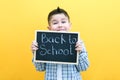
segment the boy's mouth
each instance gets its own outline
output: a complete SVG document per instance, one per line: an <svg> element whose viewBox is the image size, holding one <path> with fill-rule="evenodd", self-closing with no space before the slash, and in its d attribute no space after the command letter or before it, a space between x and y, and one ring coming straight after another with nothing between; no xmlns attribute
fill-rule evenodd
<svg viewBox="0 0 120 80"><path fill-rule="evenodd" d="M67 31L64 29L59 29L56 31Z"/></svg>

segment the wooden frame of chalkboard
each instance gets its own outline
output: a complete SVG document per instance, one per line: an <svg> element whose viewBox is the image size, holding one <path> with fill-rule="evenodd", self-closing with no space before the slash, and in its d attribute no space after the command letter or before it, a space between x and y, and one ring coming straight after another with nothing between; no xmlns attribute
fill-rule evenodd
<svg viewBox="0 0 120 80"><path fill-rule="evenodd" d="M36 62L51 63L67 64L78 64L78 55L79 55L77 51L75 49L76 42L78 41L79 37L79 32L73 32L57 31L50 31L40 30L36 30L35 33L35 39L38 44L38 50L34 52L34 61Z"/></svg>

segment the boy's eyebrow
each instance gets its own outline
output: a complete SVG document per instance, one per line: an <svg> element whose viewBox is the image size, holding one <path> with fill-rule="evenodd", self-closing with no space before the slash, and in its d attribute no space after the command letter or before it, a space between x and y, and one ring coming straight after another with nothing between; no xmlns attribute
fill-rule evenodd
<svg viewBox="0 0 120 80"><path fill-rule="evenodd" d="M66 18L62 18L61 20L68 20ZM52 19L54 20L50 20L53 21L58 21L56 19Z"/></svg>
<svg viewBox="0 0 120 80"><path fill-rule="evenodd" d="M67 18L62 18L62 20L67 20Z"/></svg>
<svg viewBox="0 0 120 80"><path fill-rule="evenodd" d="M54 22L58 20L56 20L51 20L51 22Z"/></svg>

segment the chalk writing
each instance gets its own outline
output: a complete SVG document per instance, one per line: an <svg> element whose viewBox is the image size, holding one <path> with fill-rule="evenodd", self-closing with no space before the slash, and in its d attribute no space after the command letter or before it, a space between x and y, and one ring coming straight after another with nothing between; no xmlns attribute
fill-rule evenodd
<svg viewBox="0 0 120 80"><path fill-rule="evenodd" d="M42 34L41 35L41 42L44 43L56 43L60 44L58 43L62 44L66 42L64 38L63 39L63 35L62 33L60 37L48 36L44 33Z"/></svg>
<svg viewBox="0 0 120 80"><path fill-rule="evenodd" d="M78 39L78 33L67 33L61 32L57 33L59 32L45 31L36 31L37 35L36 36L36 40L38 43L38 48L39 48L36 52L35 60L36 58L36 60L49 61L53 61L57 62L55 61L62 62L71 62L76 63L77 61L77 53L75 49L75 46Z"/></svg>
<svg viewBox="0 0 120 80"><path fill-rule="evenodd" d="M52 44L51 49L47 49L46 50L45 45L40 45L40 49L41 49L39 53L39 54L43 56L47 54L52 55L65 55L65 56L69 55L73 55L72 50L72 46L70 44L69 48L64 49L60 48L61 49L56 49Z"/></svg>

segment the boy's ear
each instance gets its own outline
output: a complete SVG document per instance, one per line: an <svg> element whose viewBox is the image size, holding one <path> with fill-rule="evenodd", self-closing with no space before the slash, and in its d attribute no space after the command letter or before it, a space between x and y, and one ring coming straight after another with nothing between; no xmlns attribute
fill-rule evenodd
<svg viewBox="0 0 120 80"><path fill-rule="evenodd" d="M70 23L70 28L72 25L72 23Z"/></svg>
<svg viewBox="0 0 120 80"><path fill-rule="evenodd" d="M72 24L71 22L70 25L70 29L71 31Z"/></svg>
<svg viewBox="0 0 120 80"><path fill-rule="evenodd" d="M47 30L50 30L50 26L46 27L49 29Z"/></svg>

